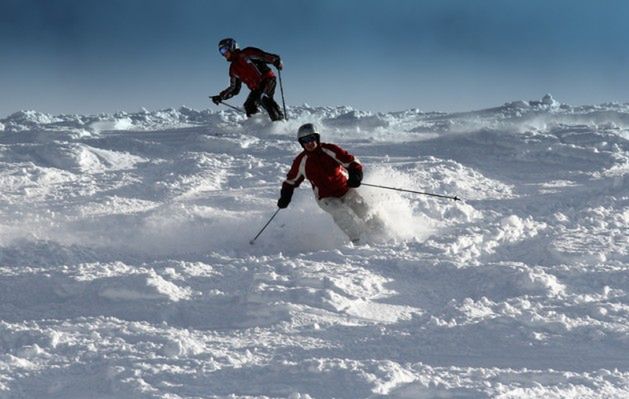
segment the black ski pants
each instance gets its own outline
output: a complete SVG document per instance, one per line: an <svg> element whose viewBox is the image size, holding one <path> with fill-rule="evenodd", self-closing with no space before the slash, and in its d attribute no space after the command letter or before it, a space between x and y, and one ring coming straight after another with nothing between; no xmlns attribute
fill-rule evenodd
<svg viewBox="0 0 629 399"><path fill-rule="evenodd" d="M269 115L270 119L274 121L283 119L284 117L278 104L273 98L276 86L276 77L268 78L262 81L259 87L251 91L244 105L245 110L248 117L259 112L258 106L261 105L266 110Z"/></svg>

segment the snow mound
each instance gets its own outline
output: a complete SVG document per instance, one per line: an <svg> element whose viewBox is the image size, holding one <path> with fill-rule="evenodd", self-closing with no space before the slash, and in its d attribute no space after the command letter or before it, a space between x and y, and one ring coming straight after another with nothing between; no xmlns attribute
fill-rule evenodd
<svg viewBox="0 0 629 399"><path fill-rule="evenodd" d="M462 113L424 112L416 109L385 113L362 111L348 107L291 106L289 121L272 123L262 113L249 119L231 109L215 112L185 108L92 115L51 115L21 110L0 121L0 398L144 398L249 397L329 398L384 397L527 397L620 398L629 396L629 293L627 226L629 222L629 104L570 106L547 95L538 100L515 101L493 108ZM316 203L307 182L295 192L290 206L274 215L282 181L300 147L294 134L302 123L317 123L324 142L335 142L359 157L366 173L359 191L385 228L353 245ZM427 195L460 196L460 201ZM266 226L253 245L249 241Z"/></svg>
<svg viewBox="0 0 629 399"><path fill-rule="evenodd" d="M120 282L111 286L106 286L101 289L99 295L105 298L113 300L154 300L165 299L176 302L190 298L191 293L191 289L182 288L173 283L166 280L153 271L146 276L137 276L133 279L126 278L124 283Z"/></svg>

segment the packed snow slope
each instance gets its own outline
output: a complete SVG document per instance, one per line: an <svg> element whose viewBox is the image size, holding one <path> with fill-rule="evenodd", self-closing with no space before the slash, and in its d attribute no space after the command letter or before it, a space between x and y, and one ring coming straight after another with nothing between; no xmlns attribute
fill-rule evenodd
<svg viewBox="0 0 629 399"><path fill-rule="evenodd" d="M547 95L542 101L517 101L493 109L452 114L413 110L391 113L360 112L349 107L290 107L290 120L271 124L263 114L247 120L235 111L197 111L187 108L114 114L53 116L32 111L20 111L0 120L0 398L412 398L629 398L629 103L576 107L560 104ZM336 143L358 156L365 166L365 182L462 197L460 202L375 188L358 188L386 223L388 238L353 246L316 204L306 183L252 246L248 243L275 211L280 186L294 156L301 150L294 136L299 125L309 122L319 125L323 141Z"/></svg>

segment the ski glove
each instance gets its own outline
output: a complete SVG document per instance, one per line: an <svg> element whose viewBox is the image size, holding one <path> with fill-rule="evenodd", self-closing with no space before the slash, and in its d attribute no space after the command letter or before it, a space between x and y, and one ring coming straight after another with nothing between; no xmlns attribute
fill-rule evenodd
<svg viewBox="0 0 629 399"><path fill-rule="evenodd" d="M354 188L359 187L361 184L361 180L362 182L363 175L362 171L358 170L351 169L347 171L349 175L347 183L349 187Z"/></svg>
<svg viewBox="0 0 629 399"><path fill-rule="evenodd" d="M277 204L278 208L282 209L286 208L289 204L291 200L290 198L286 197L280 197L277 202Z"/></svg>
<svg viewBox="0 0 629 399"><path fill-rule="evenodd" d="M283 69L283 65L281 60L282 59L278 58L277 59L273 64L278 70L282 70Z"/></svg>
<svg viewBox="0 0 629 399"><path fill-rule="evenodd" d="M216 95L211 97L212 102L213 102L217 105L219 105L222 101L222 96L218 95Z"/></svg>
<svg viewBox="0 0 629 399"><path fill-rule="evenodd" d="M282 184L281 195L277 202L277 206L281 209L282 209L286 208L289 204L292 198L294 187L286 183Z"/></svg>

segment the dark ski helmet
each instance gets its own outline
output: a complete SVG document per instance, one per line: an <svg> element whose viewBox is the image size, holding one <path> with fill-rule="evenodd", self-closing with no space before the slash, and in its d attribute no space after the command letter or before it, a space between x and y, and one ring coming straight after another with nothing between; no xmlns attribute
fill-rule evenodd
<svg viewBox="0 0 629 399"><path fill-rule="evenodd" d="M237 43L234 39L230 38L225 38L220 41L218 45L219 52L224 56L227 51L232 52L239 48Z"/></svg>
<svg viewBox="0 0 629 399"><path fill-rule="evenodd" d="M312 138L314 138L318 144L320 141L320 136L315 127L312 123L306 123L299 127L297 134L298 140L302 146L307 142L312 141Z"/></svg>

